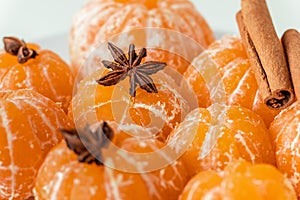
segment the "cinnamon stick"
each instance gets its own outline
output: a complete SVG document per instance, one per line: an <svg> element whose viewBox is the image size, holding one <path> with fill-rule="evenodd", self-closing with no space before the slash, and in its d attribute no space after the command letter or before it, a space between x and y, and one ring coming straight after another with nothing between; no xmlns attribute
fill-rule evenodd
<svg viewBox="0 0 300 200"><path fill-rule="evenodd" d="M292 80L292 82L296 97L297 97L298 101L300 100L300 34L297 30L293 29L288 29L290 30L285 31L282 37L282 44L285 51L286 56L291 76Z"/></svg>
<svg viewBox="0 0 300 200"><path fill-rule="evenodd" d="M265 72L262 66L254 45L246 28L243 22L243 19L241 11L239 11L236 15L236 19L241 37L242 40L247 50L247 54L250 59L251 59L251 63L252 69L256 77L257 81L260 81L259 86L259 90L262 91L269 91L269 85L267 81L266 82L267 78Z"/></svg>
<svg viewBox="0 0 300 200"><path fill-rule="evenodd" d="M277 35L265 0L242 0L242 9L236 16L243 42L246 48L249 59L257 81L260 92L265 103L270 108L275 109L279 109L287 107L294 101L294 97L292 85L288 67L287 64L282 46Z"/></svg>

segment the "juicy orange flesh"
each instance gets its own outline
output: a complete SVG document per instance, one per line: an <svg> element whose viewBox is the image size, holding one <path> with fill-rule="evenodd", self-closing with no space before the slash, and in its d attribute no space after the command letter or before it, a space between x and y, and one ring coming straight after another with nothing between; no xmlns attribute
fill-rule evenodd
<svg viewBox="0 0 300 200"><path fill-rule="evenodd" d="M220 176L216 173L213 171L204 171L194 176L188 183L185 187L181 195L180 199L182 200L186 200L192 195L194 199L199 198L205 196L205 194L214 188L219 186L221 184L222 180L221 176ZM218 196L214 194L214 197L218 197Z"/></svg>
<svg viewBox="0 0 300 200"><path fill-rule="evenodd" d="M163 141L164 141L172 130L184 117L184 112L188 112L189 106L183 97L174 92L179 90L168 83L163 84L156 84L159 93L149 93L139 87L136 90L136 97L130 97L129 92L129 82L127 78L116 85L110 86L103 86L96 83L97 79L103 75L100 70L80 81L78 90L73 99L70 115L74 118L76 124L80 124L84 127L86 123L92 124L100 120L115 121L120 124L136 124L152 131L153 136L158 138Z"/></svg>
<svg viewBox="0 0 300 200"><path fill-rule="evenodd" d="M8 53L3 49L4 50L0 50L0 78L7 70L7 68L15 65L18 64L17 56L12 55ZM38 45L30 43L28 43L27 46L29 48L31 48L35 50L36 51L37 51L41 48Z"/></svg>
<svg viewBox="0 0 300 200"><path fill-rule="evenodd" d="M157 2L159 1L155 0L115 0L115 2L124 3L128 4L129 3L137 4L136 3L140 4L144 4L148 9L156 8L157 6Z"/></svg>
<svg viewBox="0 0 300 200"><path fill-rule="evenodd" d="M0 119L0 134L2 139L0 141L0 160L1 164L0 175L3 187L0 197L5 199L15 195L15 199L22 199L31 197L37 171L44 159L48 151L62 139L62 137L58 130L59 127L67 127L69 122L64 112L53 102L41 95L31 90L20 90L16 91L4 91L0 92L0 108L1 112Z"/></svg>
<svg viewBox="0 0 300 200"><path fill-rule="evenodd" d="M70 43L69 48L71 60L71 65L76 73L90 54L94 46L101 44L119 34L141 28L148 27L154 27L173 30L177 31L196 41L205 48L214 40L214 35L206 21L195 8L191 2L185 0L175 1L176 2L163 0L159 2L156 0L144 0L140 1L136 0L116 0L113 2L109 0L99 2L97 1L90 1L78 12L73 21L70 34ZM128 43L139 43L142 34L143 47L153 46L152 37L157 37L157 35L151 35L151 32L144 31L140 31L139 34L130 33L125 36L128 38ZM162 38L155 41L157 47L164 49L164 46L180 48L179 41L169 36L169 32L165 31L160 34ZM167 60L171 60L168 55L163 55ZM187 48L183 51L190 51L191 48ZM183 68L179 64L176 68Z"/></svg>
<svg viewBox="0 0 300 200"><path fill-rule="evenodd" d="M300 158L298 153L299 151L300 142L299 138L300 130L299 126L300 120L300 105L299 100L289 107L285 109L278 115L276 117L270 126L270 130L272 141L275 147L276 153L276 163L278 168L281 172L286 174L288 178L293 181L296 190L299 198L300 196L300 183L299 179L300 175Z"/></svg>
<svg viewBox="0 0 300 200"><path fill-rule="evenodd" d="M219 174L213 171L207 171L201 172L191 179L185 188L180 199L180 200L193 199L204 199L210 197L214 197L218 199L226 198L235 200L242 199L292 199L296 200L296 194L291 184L274 166L263 164L250 165L250 163L243 161L234 161L226 167L223 174Z"/></svg>
<svg viewBox="0 0 300 200"><path fill-rule="evenodd" d="M177 199L180 193L187 181L187 177L186 170L182 163L175 163L160 170L147 173L127 173L115 170L108 167L91 164L79 163L75 154L67 148L66 144L63 140L59 145L52 149L39 171L37 182L35 187L36 193L39 199L46 199L53 198L57 199L64 198L74 198L82 197L92 199L103 199L111 197L126 199L135 199L139 198L152 199ZM138 140L132 139L124 140L124 149L133 152L150 152L162 147L162 144L153 140L146 140L142 143ZM64 152L64 156L61 156L61 152ZM149 189L156 192L151 193ZM131 162L125 159L124 162Z"/></svg>
<svg viewBox="0 0 300 200"><path fill-rule="evenodd" d="M40 50L33 44L28 46L33 46L37 51L38 55L34 58L30 59L24 64L19 64L17 61L17 57L11 55L7 53L0 54L0 89L5 90L14 90L27 88L32 89L38 92L51 99L55 102L61 103L64 110L66 111L71 99L73 88L73 77L71 71L69 67L58 55L51 51L45 50Z"/></svg>
<svg viewBox="0 0 300 200"><path fill-rule="evenodd" d="M217 87L220 82L224 85L224 89L226 94L226 103L229 105L237 105L245 107L252 110L261 116L264 120L267 128L279 111L268 108L261 99L258 89L257 83L249 61L248 61L246 52L240 39L234 37L226 36L210 45L206 51L202 54L194 59L193 63L184 74L185 79L186 78L196 94L198 98L199 106L202 107L206 107L215 101L214 97L210 96L213 89ZM216 77L212 80L216 82L206 82L207 77L203 77L203 69L206 68L206 74L209 74ZM204 59L207 59L211 62L203 63ZM217 69L217 74L213 74L215 69ZM211 91L209 89L206 85L210 85ZM204 65L210 65L208 66L202 66Z"/></svg>
<svg viewBox="0 0 300 200"><path fill-rule="evenodd" d="M223 170L226 165L231 161L235 159L242 158L253 163L264 163L275 164L275 156L274 149L272 145L269 133L261 117L248 109L236 106L224 106L218 107L213 104L212 106L207 109L197 109L193 111L193 115L198 118L190 123L181 123L171 134L168 143L178 142L185 139L184 132L192 127L194 127L195 136L191 145L187 149L183 156L187 168L191 175L194 175L199 172L205 170Z"/></svg>

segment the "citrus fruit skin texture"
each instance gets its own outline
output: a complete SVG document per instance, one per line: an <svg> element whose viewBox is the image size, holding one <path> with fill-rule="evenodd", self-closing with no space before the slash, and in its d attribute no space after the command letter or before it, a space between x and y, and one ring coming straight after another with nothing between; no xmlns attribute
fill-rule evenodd
<svg viewBox="0 0 300 200"><path fill-rule="evenodd" d="M271 136L275 147L276 157L276 163L279 170L288 176L293 183L297 192L299 198L300 196L300 154L299 156L300 148L300 105L299 100L289 107L281 111L279 115L277 115L272 123L271 122L270 129Z"/></svg>
<svg viewBox="0 0 300 200"><path fill-rule="evenodd" d="M222 199L241 200L239 199L251 200L255 199L260 200L266 199L281 200L297 200L296 193L290 181L273 166L265 164L257 164L253 165L245 161L237 160L229 164L221 174L214 171L204 171L199 173L189 181L179 199L182 200L189 200L196 199L198 200L211 199L215 200Z"/></svg>
<svg viewBox="0 0 300 200"><path fill-rule="evenodd" d="M35 58L31 58L26 62L22 64L18 63L17 57L9 54L3 51L0 52L0 90L15 90L28 88L34 90L56 102L57 102L66 112L72 97L73 86L74 82L74 77L68 64L63 61L57 54L52 51L48 50L42 50L35 44L28 44L27 47L35 50L38 54Z"/></svg>
<svg viewBox="0 0 300 200"><path fill-rule="evenodd" d="M253 163L264 163L275 164L275 155L269 132L260 116L259 116L249 109L237 106L227 106L218 104L214 104L207 108L198 108L190 112L184 120L170 135L166 143L178 153L182 152L183 153L182 157L191 176L199 172L205 170L223 170L226 165L231 161L235 159L242 158Z"/></svg>
<svg viewBox="0 0 300 200"><path fill-rule="evenodd" d="M61 141L62 137L57 128L69 126L69 119L62 109L49 99L34 91L30 90L19 90L15 91L0 91L0 172L0 199L12 199L21 200L29 198L33 195L32 190L34 185L37 172L47 153L50 149Z"/></svg>
<svg viewBox="0 0 300 200"><path fill-rule="evenodd" d="M122 199L126 200L137 199L177 199L189 179L182 161L174 161L167 166L157 170L149 172L143 172L143 166L135 162L130 158L117 153L121 158L121 162L126 165L131 165L139 170L140 173L130 173L117 170L104 165L78 163L76 154L67 148L65 141L63 141L50 151L39 171L35 187L35 191L38 199L48 200L49 199L72 199L76 200L85 199ZM122 149L129 152L142 153L153 152L158 150L163 147L162 143L153 139L140 140L135 138L129 138L122 141ZM115 138L119 137L119 133L116 133ZM108 162L111 157L107 157L106 160ZM118 139L112 141L115 143ZM144 164L148 162L146 159Z"/></svg>
<svg viewBox="0 0 300 200"><path fill-rule="evenodd" d="M191 2L186 0L134 1L102 0L89 0L79 11L74 17L71 28L69 40L69 48L71 65L76 73L95 47L115 36L123 32L125 36L129 36L124 33L132 30L153 27L177 31L194 40L205 48L215 39L212 31L204 18L199 13ZM163 48L166 46L174 46L178 45L178 40L172 41L173 40L168 33L161 32L157 41L157 35L151 35L151 31L141 31L139 34L128 37L134 41L144 40L146 44L152 43L144 47L152 46L153 42L157 43L157 47Z"/></svg>
<svg viewBox="0 0 300 200"><path fill-rule="evenodd" d="M83 127L87 121L90 125L100 120L116 121L118 124L123 125L129 124L138 125L145 128L147 131L152 132L153 137L157 138L164 141L175 126L181 122L190 109L189 105L186 99L187 97L183 96L179 88L169 76L163 73L159 73L152 76L158 91L157 93L149 93L139 87L137 89L134 99L129 96L129 82L128 78L120 82L116 85L110 86L102 86L95 81L104 74L103 71L99 70L84 79L80 82L69 109L69 114L74 120L76 124L83 124Z"/></svg>
<svg viewBox="0 0 300 200"><path fill-rule="evenodd" d="M258 114L263 118L267 128L279 111L268 108L261 99L258 89L258 86L244 47L240 38L229 36L224 36L224 37L210 45L207 49L194 59L191 65L184 74L184 77L193 89L198 99L198 103L200 107L206 107L212 104L212 103L225 102L229 105L237 105L245 107L252 110ZM219 90L215 91L215 88L220 88Z"/></svg>

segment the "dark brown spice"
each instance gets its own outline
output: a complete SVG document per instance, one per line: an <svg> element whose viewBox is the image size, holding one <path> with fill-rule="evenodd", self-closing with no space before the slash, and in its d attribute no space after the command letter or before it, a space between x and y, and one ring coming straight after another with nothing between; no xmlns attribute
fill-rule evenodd
<svg viewBox="0 0 300 200"><path fill-rule="evenodd" d="M16 56L17 56L18 60L19 63L22 64L28 61L29 59L34 58L38 55L36 51L30 48L27 48L26 44L24 41L14 37L4 37L3 39L4 47L5 51L10 54Z"/></svg>
<svg viewBox="0 0 300 200"><path fill-rule="evenodd" d="M62 129L60 130L64 137L67 144L68 148L75 152L78 156L78 161L91 164L91 163L95 163L98 165L103 165L102 150L103 148L107 148L109 143L112 139L114 135L113 131L105 121L93 132L88 124L83 130L78 131L75 129L70 130Z"/></svg>
<svg viewBox="0 0 300 200"><path fill-rule="evenodd" d="M124 52L119 48L111 43L108 43L108 47L115 62L108 61L103 59L102 63L105 67L112 70L112 71L103 76L96 81L101 85L108 86L115 85L126 78L126 76L129 76L130 82L130 89L129 94L134 98L136 94L136 89L138 85L143 89L150 93L158 93L157 89L150 75L154 74L161 70L165 68L166 63L162 62L152 61L148 61L142 64L141 63L142 59L147 56L147 52L145 48L142 48L138 55L136 53L134 44L129 44L128 59Z"/></svg>

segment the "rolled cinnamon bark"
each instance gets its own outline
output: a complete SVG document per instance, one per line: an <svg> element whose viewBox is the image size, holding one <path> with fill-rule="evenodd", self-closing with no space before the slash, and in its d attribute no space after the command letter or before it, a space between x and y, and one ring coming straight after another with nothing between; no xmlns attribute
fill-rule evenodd
<svg viewBox="0 0 300 200"><path fill-rule="evenodd" d="M236 19L241 37L242 40L245 47L247 51L248 58L250 59L252 69L254 73L258 83L260 92L261 91L270 91L269 86L265 72L262 66L259 58L254 45L246 28L243 22L243 19L241 11L239 11L236 15Z"/></svg>
<svg viewBox="0 0 300 200"><path fill-rule="evenodd" d="M237 20L242 38L243 42L245 45L250 62L255 75L262 98L267 106L273 109L280 109L289 106L294 100L294 95L289 71L282 46L276 33L265 0L242 0L242 10L237 15Z"/></svg>
<svg viewBox="0 0 300 200"><path fill-rule="evenodd" d="M283 48L284 48L291 76L293 86L298 102L300 99L300 34L297 30L293 29L289 29L283 34L282 39Z"/></svg>

